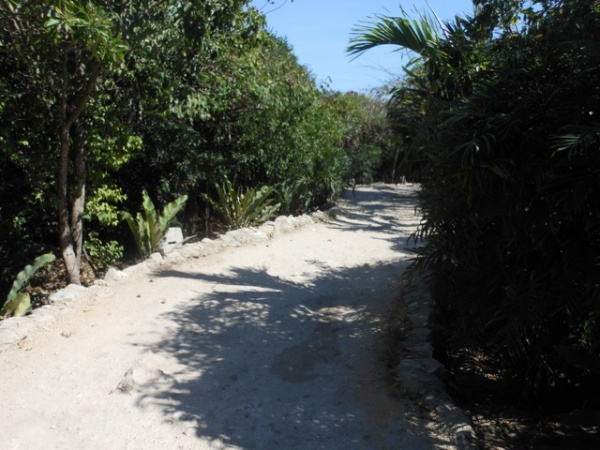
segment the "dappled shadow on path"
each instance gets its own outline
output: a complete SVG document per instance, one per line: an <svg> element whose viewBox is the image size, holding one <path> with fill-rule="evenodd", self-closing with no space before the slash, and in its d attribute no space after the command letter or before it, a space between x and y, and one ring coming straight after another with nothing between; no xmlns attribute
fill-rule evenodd
<svg viewBox="0 0 600 450"><path fill-rule="evenodd" d="M414 197L399 198L395 189L379 186L356 192L358 207L345 205L343 213L328 225L344 231L364 232L366 226L376 239L390 240L398 257L382 262L343 268L333 268L318 260L308 261L316 275L285 278L275 275L266 267L232 266L217 274L202 273L199 269L162 271L155 276L170 280L175 289L183 278L194 281L194 294L189 303L163 314L164 323L172 324L161 341L146 349L148 353L160 355L176 361L177 370L171 369L160 382L141 391L139 406L158 405L166 420L188 424L188 433L212 442L215 448L359 450L399 447L417 450L435 448L435 441L423 439L422 425L403 416L397 400L390 395L388 374L379 356L383 324L381 317L396 295L399 278L409 262L406 253L408 233L402 231L414 226L415 218L408 213L397 215L381 209L392 206L414 210ZM393 441L400 435L403 442Z"/></svg>
<svg viewBox="0 0 600 450"><path fill-rule="evenodd" d="M372 438L367 431L348 436L346 430L360 413L357 406L348 406L343 396L329 404L324 404L319 399L332 396L330 381L322 382L323 378L332 376L334 364L344 364L340 340L349 345L358 338L353 325L358 320L375 328L375 319L365 306L372 295L381 290L381 285L393 281L399 267L360 267L339 272L331 269L310 283L297 283L269 275L265 269L237 268L225 275L207 275L199 273L165 272L165 277L191 277L212 286L210 293L200 295L187 308L165 315L179 325L170 337L151 350L175 356L184 367L183 372L175 375L176 382L166 391L152 394L151 402L162 404L166 416L190 421L198 436L245 448L306 448L307 440L313 442L313 448L362 448L363 442ZM327 319L326 308L336 308L342 315ZM334 442L339 439L343 447Z"/></svg>
<svg viewBox="0 0 600 450"><path fill-rule="evenodd" d="M334 209L335 219L330 224L343 232L374 232L382 235L378 239L384 239L392 243L394 250L402 252L413 252L420 244L408 238L416 230L420 223L415 187L411 185L393 186L392 185L375 185L360 188L355 191L348 190L344 194L344 198L341 202L340 207Z"/></svg>
<svg viewBox="0 0 600 450"><path fill-rule="evenodd" d="M416 194L412 189L398 190L388 186L379 186L375 185L356 192L347 191L344 196L346 200L341 202L340 210L341 214L335 219L341 221L341 229L352 232L365 229L390 234L404 234L411 233L419 224Z"/></svg>
<svg viewBox="0 0 600 450"><path fill-rule="evenodd" d="M365 413L364 400L358 392L366 385L381 382L381 373L355 366L362 360L356 356L372 350L369 337L381 332L380 310L372 306L372 298L389 294L389 285L396 282L406 263L398 262L339 270L323 267L320 276L306 283L299 283L272 276L263 268L236 268L225 274L219 275L175 271L165 272L160 275L173 279L174 285L179 277L194 278L201 284L210 286L210 292L200 294L185 308L165 314L165 318L178 324L168 338L147 350L176 358L181 367L180 372L169 374L172 383L141 396L140 404L160 405L166 419L189 422L189 432L218 444L247 449L359 449L381 448L381 442L386 439L385 423L373 424L374 418ZM405 439L416 449L424 448L407 423Z"/></svg>

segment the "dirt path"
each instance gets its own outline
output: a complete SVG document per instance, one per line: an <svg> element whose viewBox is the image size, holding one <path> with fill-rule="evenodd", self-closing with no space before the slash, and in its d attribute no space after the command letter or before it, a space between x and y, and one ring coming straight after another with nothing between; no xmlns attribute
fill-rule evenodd
<svg viewBox="0 0 600 450"><path fill-rule="evenodd" d="M405 412L416 407L393 395L383 362L382 316L398 293L397 284L411 254L407 247L407 237L416 227L411 186L358 188L341 206L346 212L331 222L309 224L266 241L223 250L210 256L194 258L149 274L140 273L71 302L69 309L0 355L1 449L308 449L411 449L451 448L443 436L433 439Z"/></svg>

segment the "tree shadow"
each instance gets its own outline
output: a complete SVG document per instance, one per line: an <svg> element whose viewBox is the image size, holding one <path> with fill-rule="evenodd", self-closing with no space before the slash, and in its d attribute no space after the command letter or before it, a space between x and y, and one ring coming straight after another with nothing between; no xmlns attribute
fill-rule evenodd
<svg viewBox="0 0 600 450"><path fill-rule="evenodd" d="M381 317L395 298L401 275L409 263L408 229L415 223L388 212L388 208L415 208L416 200L409 189L401 191L388 185L356 190L356 198L342 206L344 212L328 225L343 231L362 232L366 229L375 234L374 238L389 241L398 256L384 262L340 269L330 267L318 260L305 261L315 267L313 277L282 278L263 267L231 267L225 272L216 274L179 270L160 271L155 276L170 280L175 290L183 278L196 280L194 297L183 305L164 313L159 320L168 325L159 342L145 348L146 354L171 362L153 373L163 374L140 387L137 402L140 407L158 407L167 422L185 423L187 433L208 441L217 448L272 449L373 449L399 447L398 442L389 440L402 435L402 448L431 449L444 444L430 437L417 416L398 412L397 400L389 394L391 382L381 349L385 325Z"/></svg>
<svg viewBox="0 0 600 450"><path fill-rule="evenodd" d="M367 335L382 333L381 312L370 300L378 296L393 294L388 285L396 282L406 265L406 261L398 261L339 270L320 265L320 276L307 282L297 282L271 275L265 268L233 268L230 272L216 275L170 270L156 275L174 280L173 285L181 278L194 278L204 287L192 301L179 309L164 314L163 319L177 325L162 341L146 350L176 360L181 369L157 382L142 391L138 404L159 406L167 421L186 422L197 436L222 445L250 449L354 449L381 448L377 436L370 431L370 418L356 393L362 383L375 383L382 373L355 366L357 360L353 355L372 351ZM407 421L406 439L413 439L413 449L430 448L419 444L420 440ZM357 377L357 372L367 373Z"/></svg>
<svg viewBox="0 0 600 450"><path fill-rule="evenodd" d="M346 191L343 197L351 202L342 200L341 205L337 210L333 225L344 231L353 232L363 230L369 230L397 236L409 234L420 224L417 215L417 198L413 190L395 188L388 185L374 185L354 192ZM401 209L406 210L408 218L393 212Z"/></svg>
<svg viewBox="0 0 600 450"><path fill-rule="evenodd" d="M383 239L390 242L393 250L413 256L417 248L423 243L410 237L420 224L418 216L418 206L416 194L413 187L382 185L375 185L353 191L345 191L344 198L349 201L342 201L342 206L334 210L335 218L329 225L343 232L363 232L368 231L382 235L375 239ZM398 210L404 210L404 213L397 214Z"/></svg>

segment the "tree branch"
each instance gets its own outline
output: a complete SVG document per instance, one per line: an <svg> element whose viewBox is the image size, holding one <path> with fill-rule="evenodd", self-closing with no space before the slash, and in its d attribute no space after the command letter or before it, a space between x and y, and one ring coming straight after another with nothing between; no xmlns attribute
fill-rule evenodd
<svg viewBox="0 0 600 450"><path fill-rule="evenodd" d="M97 80L99 75L100 63L95 59L93 59L91 67L91 72L90 77L86 86L81 94L78 104L73 112L68 116L62 126L68 129L71 127L73 123L77 120L83 111L87 102L93 91L96 86Z"/></svg>

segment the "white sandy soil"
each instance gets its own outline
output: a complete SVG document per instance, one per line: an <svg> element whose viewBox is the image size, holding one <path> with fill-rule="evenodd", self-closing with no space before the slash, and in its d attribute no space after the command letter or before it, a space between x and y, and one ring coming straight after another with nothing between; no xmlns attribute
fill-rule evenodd
<svg viewBox="0 0 600 450"><path fill-rule="evenodd" d="M55 449L175 449L346 450L395 449L412 450L453 448L447 435L432 436L409 400L395 394L384 363L383 316L397 296L399 280L413 254L407 238L417 227L413 186L376 185L349 192L341 205L342 214L328 223L315 222L257 243L225 248L210 256L182 258L181 262L134 274L119 282L109 282L89 294L77 298L27 333L25 338L0 353L0 449L50 450Z"/></svg>

